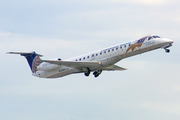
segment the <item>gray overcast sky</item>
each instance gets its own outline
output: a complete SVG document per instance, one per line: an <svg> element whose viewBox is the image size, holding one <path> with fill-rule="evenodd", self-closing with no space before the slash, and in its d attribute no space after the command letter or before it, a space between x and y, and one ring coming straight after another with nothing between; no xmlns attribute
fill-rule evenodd
<svg viewBox="0 0 180 120"><path fill-rule="evenodd" d="M28 0L24 1L20 0L0 0L0 53L1 57L0 68L1 73L0 78L0 119L3 120L99 120L169 120L180 120L180 115L180 50L178 46L180 43L180 1L176 0L96 0ZM55 79L42 79L31 76L31 72L25 59L17 55L7 55L6 52L13 51L35 51L40 54L44 55L43 59L60 58L65 59L106 47L142 37L151 34L157 34L175 41L168 55L165 51L161 49L140 55L125 59L116 64L128 69L127 71L117 72L103 72L97 79L92 76L86 77L82 74L77 74Z"/></svg>

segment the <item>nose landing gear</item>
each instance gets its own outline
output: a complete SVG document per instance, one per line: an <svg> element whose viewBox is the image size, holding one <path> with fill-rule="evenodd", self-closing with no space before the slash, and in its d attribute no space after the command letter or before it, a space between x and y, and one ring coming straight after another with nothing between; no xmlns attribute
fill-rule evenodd
<svg viewBox="0 0 180 120"><path fill-rule="evenodd" d="M165 49L165 52L168 53L171 51L169 49Z"/></svg>

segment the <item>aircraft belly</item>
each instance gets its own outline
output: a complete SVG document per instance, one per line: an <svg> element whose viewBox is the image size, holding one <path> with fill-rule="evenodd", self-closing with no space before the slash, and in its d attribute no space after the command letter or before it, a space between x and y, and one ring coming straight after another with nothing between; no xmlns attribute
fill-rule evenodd
<svg viewBox="0 0 180 120"><path fill-rule="evenodd" d="M162 44L157 44L155 45L149 46L143 47L145 48L140 49L141 53L142 53L153 50L160 48L161 48Z"/></svg>
<svg viewBox="0 0 180 120"><path fill-rule="evenodd" d="M46 78L47 76L46 71L36 71L38 72L31 74L34 76L42 78Z"/></svg>
<svg viewBox="0 0 180 120"><path fill-rule="evenodd" d="M47 77L45 78L56 78L65 76L73 73L76 73L81 72L79 70L71 68L65 68L63 69L54 70L52 71L47 73Z"/></svg>

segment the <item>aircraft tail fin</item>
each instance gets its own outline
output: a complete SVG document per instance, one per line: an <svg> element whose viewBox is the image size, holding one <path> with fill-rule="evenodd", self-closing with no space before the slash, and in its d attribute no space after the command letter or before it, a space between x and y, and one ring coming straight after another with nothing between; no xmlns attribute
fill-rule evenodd
<svg viewBox="0 0 180 120"><path fill-rule="evenodd" d="M9 52L6 54L21 54L19 55L24 56L27 60L29 65L32 72L32 73L36 73L37 69L37 67L40 63L41 65L41 62L37 61L41 59L39 58L43 56L39 54L37 54L34 52Z"/></svg>

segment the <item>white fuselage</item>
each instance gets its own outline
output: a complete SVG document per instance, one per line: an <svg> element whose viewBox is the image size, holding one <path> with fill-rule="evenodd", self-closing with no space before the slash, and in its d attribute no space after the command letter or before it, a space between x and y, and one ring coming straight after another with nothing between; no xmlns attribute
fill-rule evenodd
<svg viewBox="0 0 180 120"><path fill-rule="evenodd" d="M89 53L76 57L65 60L66 61L96 61L101 62L101 66L98 66L91 69L91 71L94 71L99 70L110 65L112 65L125 58L139 54L156 49L161 48L166 48L171 46L173 42L174 41L164 38L154 38L150 39L148 38L152 36L147 36L138 40L135 40L120 44L109 47L99 50ZM71 67L63 66L59 66L57 65L44 62L39 65L40 66L37 72L32 75L43 78L55 78L60 77L71 74L76 73L84 73L84 71L79 69L76 69Z"/></svg>

